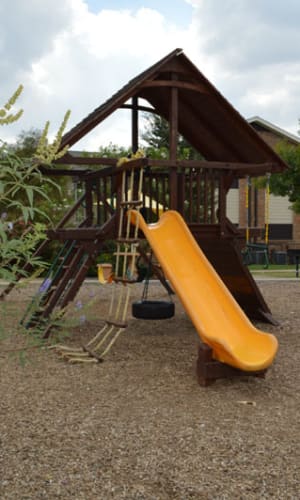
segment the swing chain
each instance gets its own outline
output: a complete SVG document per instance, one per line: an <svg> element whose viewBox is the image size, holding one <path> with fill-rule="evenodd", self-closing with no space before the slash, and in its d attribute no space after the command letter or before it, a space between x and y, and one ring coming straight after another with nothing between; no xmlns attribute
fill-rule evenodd
<svg viewBox="0 0 300 500"><path fill-rule="evenodd" d="M149 284L153 266L152 263L153 255L153 251L151 250L147 269L147 273L145 279L143 291L142 296L142 301L146 301L148 297Z"/></svg>

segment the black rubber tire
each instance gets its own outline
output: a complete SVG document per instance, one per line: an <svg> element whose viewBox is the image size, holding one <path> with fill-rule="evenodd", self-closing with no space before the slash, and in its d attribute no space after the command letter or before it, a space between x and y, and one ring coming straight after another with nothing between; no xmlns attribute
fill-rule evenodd
<svg viewBox="0 0 300 500"><path fill-rule="evenodd" d="M173 317L175 313L175 306L173 302L161 301L157 301L143 300L145 301L140 301L132 303L132 315L136 318L141 319L158 320L163 319L167 319Z"/></svg>

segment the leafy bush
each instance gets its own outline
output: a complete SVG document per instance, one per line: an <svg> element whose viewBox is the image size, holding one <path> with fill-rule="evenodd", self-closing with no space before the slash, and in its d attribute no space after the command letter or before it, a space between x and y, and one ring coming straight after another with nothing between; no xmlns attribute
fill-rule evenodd
<svg viewBox="0 0 300 500"><path fill-rule="evenodd" d="M62 135L68 119L70 112L67 112L55 139L52 144L48 144L47 137L49 126L47 122L34 155L29 158L21 157L10 148L2 140L0 147L0 279L5 279L11 281L17 279L18 275L28 275L21 269L26 261L34 267L46 266L39 257L34 257L33 253L38 243L45 238L45 225L36 220L38 216L46 221L50 220L48 215L37 205L37 200L45 200L50 202L46 187L50 186L58 189L57 185L50 179L43 176L38 168L40 164L51 165L51 162L65 154L66 148L61 151L59 149ZM13 95L0 110L0 125L8 125L21 117L23 110L14 113L12 109L24 87L20 86Z"/></svg>

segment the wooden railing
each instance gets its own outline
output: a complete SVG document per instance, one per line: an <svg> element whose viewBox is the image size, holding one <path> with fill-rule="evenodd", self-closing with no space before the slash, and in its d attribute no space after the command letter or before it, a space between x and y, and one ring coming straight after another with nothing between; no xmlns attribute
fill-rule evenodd
<svg viewBox="0 0 300 500"><path fill-rule="evenodd" d="M172 185L170 181L170 172L148 167L144 171L143 190L143 214L148 222L156 221L164 210L175 209L181 213L187 223L210 224L215 224L220 222L221 185L222 173L214 169L178 167L176 169L176 192L172 191ZM118 193L120 189L118 171L110 169L105 175L104 171L95 172L85 180L86 200L86 215L91 225L102 226L118 209ZM128 192L129 186L125 185L125 192ZM174 179L174 170L172 174Z"/></svg>
<svg viewBox="0 0 300 500"><path fill-rule="evenodd" d="M134 160L124 164L120 167L110 166L97 170L84 172L79 178L85 193L85 212L86 226L103 226L114 214L118 213L121 193L121 171L144 168L143 193L143 203L142 212L148 222L156 221L164 210L175 209L182 215L188 224L219 224L225 227L226 207L226 192L224 186L224 180L229 170L205 165L205 162L177 162L172 166L170 162L154 161L142 158ZM129 190L129 185L125 185L125 192Z"/></svg>

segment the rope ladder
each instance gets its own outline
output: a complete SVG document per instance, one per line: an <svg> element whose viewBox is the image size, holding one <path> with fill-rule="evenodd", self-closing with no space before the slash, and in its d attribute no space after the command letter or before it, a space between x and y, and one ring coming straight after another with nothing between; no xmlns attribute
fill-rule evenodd
<svg viewBox="0 0 300 500"><path fill-rule="evenodd" d="M138 248L139 242L138 238L139 224L138 218L135 222L132 236L132 228L130 217L126 217L126 211L134 208L138 213L142 204L143 167L138 170L131 168L127 174L128 170L123 170L122 175L120 212L116 252L115 253L116 259L114 273L112 277L113 282L111 286L113 287L108 315L104 325L88 343L77 348L61 345L50 346L71 363L95 363L103 362L104 358L108 353L121 334L127 327L127 316L131 293L131 289L130 284L135 282L134 276L137 256L139 255ZM134 181L136 172L138 172L138 180L137 199L134 199ZM127 175L129 178L127 183Z"/></svg>

